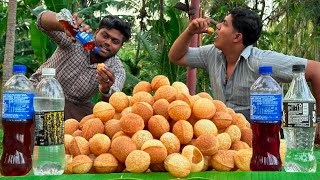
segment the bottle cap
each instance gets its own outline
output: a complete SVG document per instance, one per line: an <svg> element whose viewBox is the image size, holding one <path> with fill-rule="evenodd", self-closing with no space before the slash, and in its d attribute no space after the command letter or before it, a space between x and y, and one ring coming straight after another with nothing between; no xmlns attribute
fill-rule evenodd
<svg viewBox="0 0 320 180"><path fill-rule="evenodd" d="M98 53L100 49L98 47L94 47L93 51L95 55L96 54Z"/></svg>
<svg viewBox="0 0 320 180"><path fill-rule="evenodd" d="M42 71L42 75L55 75L56 72L55 68L43 68Z"/></svg>
<svg viewBox="0 0 320 180"><path fill-rule="evenodd" d="M260 66L259 69L259 73L262 74L272 74L272 66Z"/></svg>
<svg viewBox="0 0 320 180"><path fill-rule="evenodd" d="M298 65L293 65L292 67L292 71L295 72L301 72L305 70L305 65L297 64Z"/></svg>
<svg viewBox="0 0 320 180"><path fill-rule="evenodd" d="M26 73L27 68L26 67L25 65L14 65L13 68L13 73Z"/></svg>

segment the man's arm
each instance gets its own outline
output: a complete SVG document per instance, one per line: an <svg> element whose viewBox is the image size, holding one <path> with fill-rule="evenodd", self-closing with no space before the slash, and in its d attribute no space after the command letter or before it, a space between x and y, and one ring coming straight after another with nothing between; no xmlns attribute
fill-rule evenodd
<svg viewBox="0 0 320 180"><path fill-rule="evenodd" d="M306 79L306 80L311 82L313 96L314 96L316 100L317 115L319 118L320 114L320 62L319 62L312 60L308 60L306 70L306 75L305 73Z"/></svg>
<svg viewBox="0 0 320 180"><path fill-rule="evenodd" d="M185 30L175 41L170 49L168 56L171 62L178 65L185 66L186 66L186 61L185 57L188 51L189 45L193 35L202 33L207 32L210 23L210 19L208 18L205 19L201 18L197 18L199 19L194 19L188 26Z"/></svg>
<svg viewBox="0 0 320 180"><path fill-rule="evenodd" d="M50 11L46 11L42 13L40 18L40 23L43 29L44 28L45 30L52 31L64 31L64 27L60 24L56 18L56 13Z"/></svg>

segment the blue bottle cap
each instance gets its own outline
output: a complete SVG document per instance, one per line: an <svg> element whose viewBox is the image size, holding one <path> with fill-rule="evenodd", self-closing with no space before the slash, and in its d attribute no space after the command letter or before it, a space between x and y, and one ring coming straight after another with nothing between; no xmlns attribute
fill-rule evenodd
<svg viewBox="0 0 320 180"><path fill-rule="evenodd" d="M262 74L272 74L272 66L260 66L259 69L259 73Z"/></svg>
<svg viewBox="0 0 320 180"><path fill-rule="evenodd" d="M26 67L25 65L14 65L13 68L13 73L26 73L27 68Z"/></svg>
<svg viewBox="0 0 320 180"><path fill-rule="evenodd" d="M99 48L98 47L94 47L93 51L95 55L96 54L99 52Z"/></svg>

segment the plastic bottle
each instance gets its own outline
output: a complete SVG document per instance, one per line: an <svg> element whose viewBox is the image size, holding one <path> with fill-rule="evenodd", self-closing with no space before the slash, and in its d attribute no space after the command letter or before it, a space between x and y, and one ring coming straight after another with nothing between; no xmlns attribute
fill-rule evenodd
<svg viewBox="0 0 320 180"><path fill-rule="evenodd" d="M34 133L33 130L33 118L34 110L33 105L34 93L34 89L32 84L25 75L26 71L26 66L20 65L14 65L13 70L14 75L7 81L3 88L3 104L2 125L4 134L3 141L3 153L1 159L1 171L2 175L9 176L15 176L24 175L28 173L31 169L32 165L31 153L32 153Z"/></svg>
<svg viewBox="0 0 320 180"><path fill-rule="evenodd" d="M260 76L250 88L250 96L251 106L250 117L251 121L250 122L253 134L252 145L253 151L253 155L250 163L250 167L252 171L279 171L281 170L280 147L280 138L279 134L281 126L282 108L282 90L278 83L270 76L272 72L272 66L261 66L259 69Z"/></svg>
<svg viewBox="0 0 320 180"><path fill-rule="evenodd" d="M96 55L99 51L99 48L95 47L95 41L93 36L90 32L89 34L85 32L80 32L79 29L74 29L74 26L75 24L72 18L72 15L69 10L64 8L60 12L56 14L57 19L59 22L59 23L63 25L65 29L67 29L71 34L74 37L82 44L84 49L87 50L93 50L93 51ZM81 26L82 25L78 26L81 27Z"/></svg>
<svg viewBox="0 0 320 180"><path fill-rule="evenodd" d="M35 145L33 155L33 171L35 175L56 175L64 173L65 159L64 136L64 112L65 100L63 91L59 82L54 78L55 74L55 69L51 68L42 68L42 74L43 78L37 86L36 89L36 95L34 99L35 119Z"/></svg>
<svg viewBox="0 0 320 180"><path fill-rule="evenodd" d="M316 110L315 99L311 93L309 89L308 85L305 79L305 65L293 65L292 69L293 75L293 79L291 83L287 93L283 100L284 104L284 135L287 145L287 150L286 154L284 167L286 172L315 172L317 163L313 151L315 135L316 117Z"/></svg>

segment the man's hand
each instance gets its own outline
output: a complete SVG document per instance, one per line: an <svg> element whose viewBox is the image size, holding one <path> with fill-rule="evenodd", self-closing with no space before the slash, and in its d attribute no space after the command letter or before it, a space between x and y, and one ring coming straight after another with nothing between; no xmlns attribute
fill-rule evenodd
<svg viewBox="0 0 320 180"><path fill-rule="evenodd" d="M83 18L79 18L77 13L73 14L73 15L72 19L74 23L73 28L76 30L81 32L92 33L92 30L89 25L87 25L83 23L84 19ZM64 29L66 34L70 37L73 42L77 41L76 40L75 37L73 37L71 33L65 28Z"/></svg>
<svg viewBox="0 0 320 180"><path fill-rule="evenodd" d="M101 70L97 70L97 77L100 83L99 87L101 92L105 94L107 94L109 92L110 88L114 83L115 79L113 71L110 69L105 65Z"/></svg>
<svg viewBox="0 0 320 180"><path fill-rule="evenodd" d="M189 25L188 24L187 30L191 35L205 33L207 33L209 25L210 25L210 18L198 18L193 20L192 20Z"/></svg>

